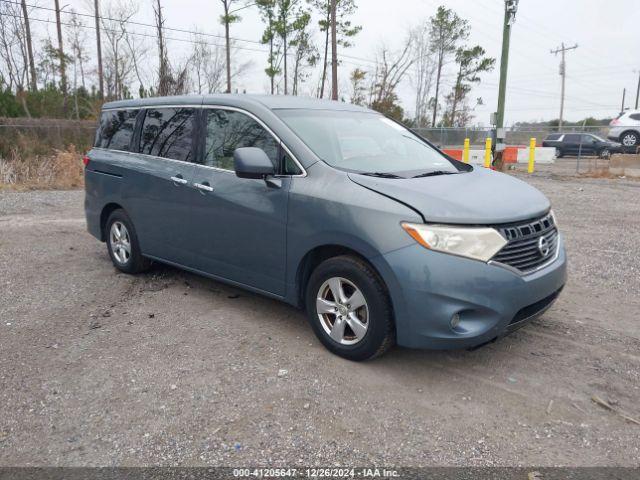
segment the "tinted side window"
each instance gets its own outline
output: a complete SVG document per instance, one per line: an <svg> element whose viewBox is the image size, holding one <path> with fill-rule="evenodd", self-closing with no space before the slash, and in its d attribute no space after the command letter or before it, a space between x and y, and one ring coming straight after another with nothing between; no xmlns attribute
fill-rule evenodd
<svg viewBox="0 0 640 480"><path fill-rule="evenodd" d="M206 109L205 113L206 119L206 134L204 158L205 165L228 170L233 170L233 154L235 149L243 147L255 147L263 149L274 165L277 167L279 146L275 138L257 122L247 115L234 111Z"/></svg>
<svg viewBox="0 0 640 480"><path fill-rule="evenodd" d="M133 136L138 110L120 110L116 111L106 111L101 114L99 127L96 134L95 147L111 149L116 150L129 151L131 140Z"/></svg>
<svg viewBox="0 0 640 480"><path fill-rule="evenodd" d="M550 134L547 138L548 141L554 141L559 140L562 135L563 134Z"/></svg>
<svg viewBox="0 0 640 480"><path fill-rule="evenodd" d="M564 138L564 142L571 143L580 143L581 139L581 135L577 134L566 134Z"/></svg>
<svg viewBox="0 0 640 480"><path fill-rule="evenodd" d="M143 123L140 141L140 153L183 161L191 161L193 157L192 141L194 128L195 108L159 108L157 109L147 109Z"/></svg>
<svg viewBox="0 0 640 480"><path fill-rule="evenodd" d="M630 115L630 118L637 121L640 121L640 114L634 114Z"/></svg>

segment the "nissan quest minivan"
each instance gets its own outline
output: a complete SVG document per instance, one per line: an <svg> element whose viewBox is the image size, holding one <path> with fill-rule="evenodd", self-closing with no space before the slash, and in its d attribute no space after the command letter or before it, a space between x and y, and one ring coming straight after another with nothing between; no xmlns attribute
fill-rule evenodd
<svg viewBox="0 0 640 480"><path fill-rule="evenodd" d="M400 124L366 108L336 102L280 96L215 95L154 98L106 103L103 107L93 149L85 156L86 215L89 232L106 244L115 268L131 274L144 271L155 260L303 307L316 335L331 352L354 361L376 357L395 344L411 348L448 349L477 347L509 333L549 309L566 282L566 258L562 239L548 200L538 190L510 176L454 160Z"/></svg>

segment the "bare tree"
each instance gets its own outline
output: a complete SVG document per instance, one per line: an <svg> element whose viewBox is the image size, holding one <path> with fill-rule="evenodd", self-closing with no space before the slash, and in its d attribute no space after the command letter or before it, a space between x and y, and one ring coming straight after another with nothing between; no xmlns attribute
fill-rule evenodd
<svg viewBox="0 0 640 480"><path fill-rule="evenodd" d="M216 44L207 43L205 38L200 34L196 34L192 37L193 45L192 50L189 60L189 70L190 90L200 94L218 93L226 90L226 48ZM241 76L250 66L252 62L246 62L238 65L232 65L231 74L231 79ZM232 42L230 52L232 58L237 58L237 56Z"/></svg>
<svg viewBox="0 0 640 480"><path fill-rule="evenodd" d="M403 79L414 62L412 54L412 45L410 37L402 49L397 52L390 51L386 46L382 46L376 60L376 74L374 80L373 98L372 102L379 102L392 95L398 85Z"/></svg>
<svg viewBox="0 0 640 480"><path fill-rule="evenodd" d="M63 95L63 110L66 114L67 106L68 86L66 72L66 60L63 45L63 38L61 20L61 12L59 4L59 0L54 0L55 6L55 11L58 46L59 61L60 77L60 84Z"/></svg>
<svg viewBox="0 0 640 480"><path fill-rule="evenodd" d="M414 61L412 54L412 44L410 36L402 49L396 52L389 50L386 46L382 46L377 57L375 71L372 79L372 83L370 95L370 107L376 110L398 120L403 120L403 111L399 104L396 89L399 84L404 78Z"/></svg>
<svg viewBox="0 0 640 480"><path fill-rule="evenodd" d="M128 33L126 29L127 23L138 11L137 3L126 0L114 0L108 3L105 15L101 17L101 28L106 40L106 49L103 59L103 73L105 84L104 97L112 99L121 99L130 95L130 86L134 70L134 66L131 56L128 52L126 40Z"/></svg>
<svg viewBox="0 0 640 480"><path fill-rule="evenodd" d="M80 113L78 95L78 75L80 75L81 83L84 92L86 89L84 70L84 64L89 58L85 49L86 39L87 35L84 29L85 25L73 9L70 11L71 15L66 33L68 43L71 49L71 61L73 65L73 88L74 114L77 120L80 118Z"/></svg>
<svg viewBox="0 0 640 480"><path fill-rule="evenodd" d="M160 0L156 0L154 6L154 10L157 33L158 54L159 64L157 93L161 96L180 94L185 93L187 89L187 65L178 69L174 72L169 61L166 44L164 36L164 19Z"/></svg>
<svg viewBox="0 0 640 480"><path fill-rule="evenodd" d="M31 32L30 25L26 0L21 0L21 4L23 16L24 27L29 65L29 73L31 90L35 92L37 89L37 79L35 67L35 61L33 53Z"/></svg>
<svg viewBox="0 0 640 480"><path fill-rule="evenodd" d="M17 3L0 2L0 61L0 87L15 91L22 104L26 116L31 117L26 101L25 87L30 84L29 75L29 58L25 30L24 16Z"/></svg>
<svg viewBox="0 0 640 480"><path fill-rule="evenodd" d="M416 126L425 126L429 123L428 114L432 102L431 93L433 86L436 67L436 62L431 51L428 34L429 30L429 22L424 22L413 30L412 34L413 54L415 61L410 78L415 91L414 119Z"/></svg>
<svg viewBox="0 0 640 480"><path fill-rule="evenodd" d="M81 83L82 87L86 89L85 74L85 65L89 58L86 47L87 39L87 34L85 29L85 25L74 10L72 9L67 31L67 40L70 46L75 70L74 75L79 71ZM74 88L77 88L76 82L74 79Z"/></svg>

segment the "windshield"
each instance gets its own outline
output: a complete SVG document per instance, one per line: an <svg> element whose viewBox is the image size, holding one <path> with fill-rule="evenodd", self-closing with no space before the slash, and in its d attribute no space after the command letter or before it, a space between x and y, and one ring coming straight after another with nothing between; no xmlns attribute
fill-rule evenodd
<svg viewBox="0 0 640 480"><path fill-rule="evenodd" d="M316 155L333 167L353 172L383 176L406 178L432 172L444 174L460 172L450 161L435 149L404 127L376 113L326 110L276 110L278 115L302 140Z"/></svg>

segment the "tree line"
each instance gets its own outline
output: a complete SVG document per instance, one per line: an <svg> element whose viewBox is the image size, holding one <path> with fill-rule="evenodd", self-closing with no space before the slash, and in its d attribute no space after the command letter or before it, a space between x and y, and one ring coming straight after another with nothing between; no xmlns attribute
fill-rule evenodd
<svg viewBox="0 0 640 480"><path fill-rule="evenodd" d="M154 23L146 24L135 20L140 7L136 0L92 0L91 11L81 12L61 6L59 0L49 0L53 5L31 5L28 0L0 0L0 116L95 118L102 102L129 98L194 93L200 94L238 92L237 86L255 65L246 60L246 50L266 53L264 68L266 91L272 94L307 95L345 101L369 107L413 126L466 126L472 121L474 108L483 102L481 98L470 99L473 87L481 81L481 75L495 69L495 59L489 57L482 46L469 44L471 25L451 9L440 6L433 15L422 20L396 45L381 44L373 53L373 59L359 59L345 53L355 43L363 27L352 20L357 10L356 0L213 0L221 10L219 20L223 35L176 28L167 24L162 0L147 0L153 5ZM237 39L231 34L247 9L258 10L263 29L255 40ZM410 86L415 98L409 114L399 100L398 87L406 82ZM55 38L36 36L35 23L55 23ZM190 50L179 53L168 45L187 44ZM55 20L42 19L41 12L54 14ZM341 75L354 62L357 66L341 79Z"/></svg>

